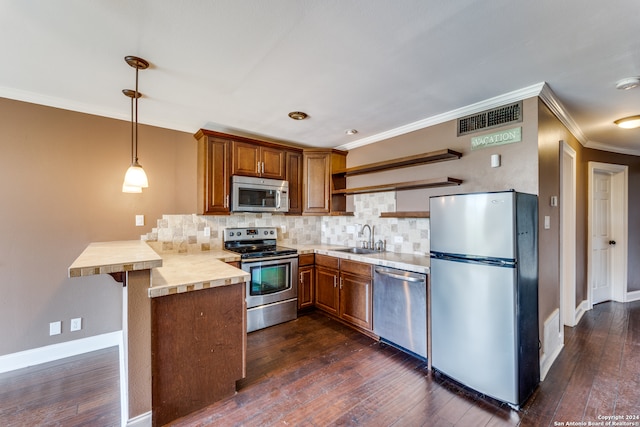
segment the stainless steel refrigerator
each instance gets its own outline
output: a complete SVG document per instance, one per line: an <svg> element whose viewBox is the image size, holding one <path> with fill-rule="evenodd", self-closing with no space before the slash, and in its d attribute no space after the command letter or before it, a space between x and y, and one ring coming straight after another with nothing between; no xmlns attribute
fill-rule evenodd
<svg viewBox="0 0 640 427"><path fill-rule="evenodd" d="M521 406L532 393L539 382L538 289L538 219L537 196L511 191L430 197L432 367L438 372L472 389L517 408Z"/></svg>

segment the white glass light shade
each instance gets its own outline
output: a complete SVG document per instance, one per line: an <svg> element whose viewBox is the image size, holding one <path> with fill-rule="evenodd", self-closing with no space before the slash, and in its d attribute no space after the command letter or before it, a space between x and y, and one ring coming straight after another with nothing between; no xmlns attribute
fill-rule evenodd
<svg viewBox="0 0 640 427"><path fill-rule="evenodd" d="M631 129L640 127L640 116L633 116L629 117L617 120L614 123L618 125L619 127L627 129Z"/></svg>
<svg viewBox="0 0 640 427"><path fill-rule="evenodd" d="M124 183L123 182L122 191L124 193L142 193L142 187L128 185Z"/></svg>
<svg viewBox="0 0 640 427"><path fill-rule="evenodd" d="M148 180L143 168L136 162L130 166L126 172L123 185L123 192L124 190L124 186L130 186L144 188L148 188Z"/></svg>

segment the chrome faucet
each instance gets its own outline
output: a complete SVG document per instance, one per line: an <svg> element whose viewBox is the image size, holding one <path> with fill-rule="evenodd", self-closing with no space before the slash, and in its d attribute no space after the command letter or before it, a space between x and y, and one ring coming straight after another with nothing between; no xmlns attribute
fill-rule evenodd
<svg viewBox="0 0 640 427"><path fill-rule="evenodd" d="M364 234L364 229L367 228L369 229L369 238L368 242L364 241L365 242L365 246L363 247L373 249L374 247L374 234L375 226L370 226L366 223L362 228L361 233Z"/></svg>

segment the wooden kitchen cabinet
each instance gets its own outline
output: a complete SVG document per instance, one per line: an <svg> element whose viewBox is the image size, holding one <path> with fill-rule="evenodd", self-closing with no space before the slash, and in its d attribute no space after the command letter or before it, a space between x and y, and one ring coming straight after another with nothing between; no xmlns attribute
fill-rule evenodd
<svg viewBox="0 0 640 427"><path fill-rule="evenodd" d="M273 179L286 179L285 154L285 150L278 147L264 146L248 142L234 140L232 150L232 175L252 176Z"/></svg>
<svg viewBox="0 0 640 427"><path fill-rule="evenodd" d="M336 316L347 323L368 331L372 331L372 268L370 264L317 254L316 259L316 307Z"/></svg>
<svg viewBox="0 0 640 427"><path fill-rule="evenodd" d="M339 277L339 259L337 258L324 255L316 254L315 259L316 264L315 271L315 306L331 314L338 316L339 312L339 289L338 285Z"/></svg>
<svg viewBox="0 0 640 427"><path fill-rule="evenodd" d="M303 254L299 256L299 269L298 292L298 310L310 308L314 306L315 282L315 263L314 254Z"/></svg>
<svg viewBox="0 0 640 427"><path fill-rule="evenodd" d="M302 151L294 151L288 150L286 153L286 179L289 183L289 215L300 215L303 211L302 193L303 181L303 158Z"/></svg>
<svg viewBox="0 0 640 427"><path fill-rule="evenodd" d="M303 153L303 214L326 214L346 211L346 196L342 194L333 195L335 184L332 180L332 170L344 169L346 164L346 152L332 149L306 149Z"/></svg>
<svg viewBox="0 0 640 427"><path fill-rule="evenodd" d="M289 181L290 208L289 214L302 214L303 208L302 202L303 168L302 149L294 146L257 140L204 129L200 129L194 136L198 140L197 173L198 192L197 196L198 214L230 214L230 179L232 175L257 176L272 179L280 179Z"/></svg>
<svg viewBox="0 0 640 427"><path fill-rule="evenodd" d="M197 168L197 209L199 214L230 214L229 200L230 188L230 158L231 140L219 137L213 133L201 129L195 136L198 141Z"/></svg>
<svg viewBox="0 0 640 427"><path fill-rule="evenodd" d="M339 315L343 320L367 330L372 330L372 270L372 266L369 264L348 260L341 260L340 271L340 308Z"/></svg>

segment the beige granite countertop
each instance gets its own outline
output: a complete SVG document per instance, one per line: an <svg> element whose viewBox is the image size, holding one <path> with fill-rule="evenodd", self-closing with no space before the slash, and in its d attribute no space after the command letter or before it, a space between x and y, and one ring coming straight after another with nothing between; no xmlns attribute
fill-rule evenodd
<svg viewBox="0 0 640 427"><path fill-rule="evenodd" d="M239 256L222 250L218 251L214 250L200 253L177 254L166 253L162 254L163 263L162 267L152 269L152 286L149 290L149 297L157 297L227 285L246 282L250 279L249 273L245 272L226 263L226 262L239 260Z"/></svg>
<svg viewBox="0 0 640 427"><path fill-rule="evenodd" d="M337 250L347 248L344 246L322 244L313 244L311 245L287 245L298 250L299 254L312 253L322 254L357 261L415 272L428 274L430 266L430 259L428 254L424 255L405 254L389 252L383 252L368 254L357 254L341 252Z"/></svg>
<svg viewBox="0 0 640 427"><path fill-rule="evenodd" d="M150 269L162 266L162 257L159 255L143 241L139 240L133 240L131 241L95 242L88 245L86 249L82 252L69 268L68 273L69 277L77 277L101 274L105 274Z"/></svg>
<svg viewBox="0 0 640 427"><path fill-rule="evenodd" d="M249 274L226 263L240 260L240 255L220 249L194 253L156 252L157 245L150 245L143 241L130 241L98 242L90 244L69 268L69 277L77 277L148 269L151 270L151 286L148 292L151 298L239 283L246 282L250 279ZM345 246L319 244L309 245L287 245L298 250L299 254L316 253L421 273L429 273L430 260L428 255L401 254L390 252L384 252L369 254L355 254L336 251Z"/></svg>

